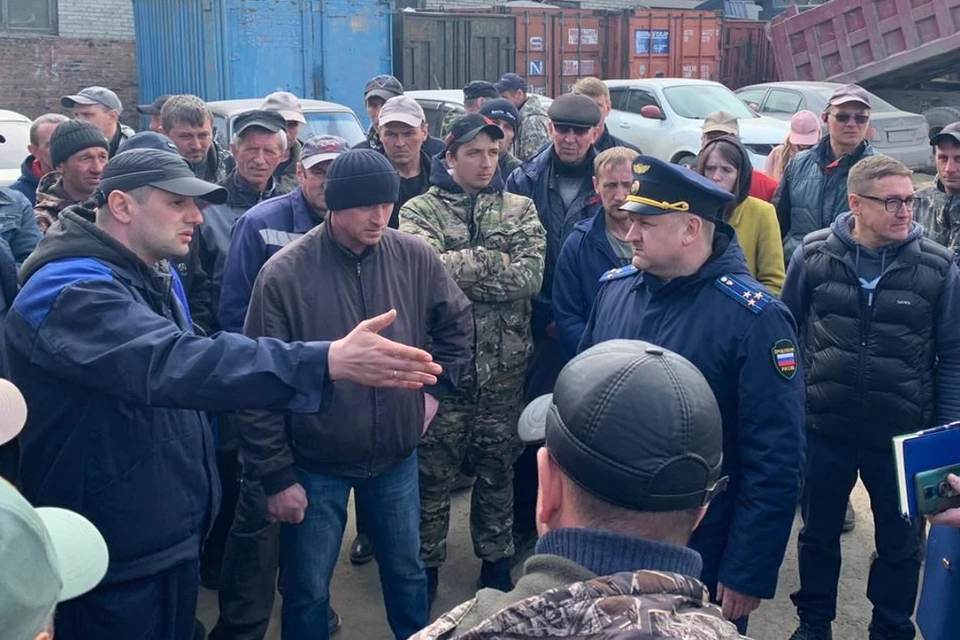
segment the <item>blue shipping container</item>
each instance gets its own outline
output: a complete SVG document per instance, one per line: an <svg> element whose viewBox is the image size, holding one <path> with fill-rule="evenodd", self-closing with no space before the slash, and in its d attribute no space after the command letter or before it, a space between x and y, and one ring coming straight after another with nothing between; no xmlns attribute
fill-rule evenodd
<svg viewBox="0 0 960 640"><path fill-rule="evenodd" d="M302 98L327 100L344 104L364 119L363 85L373 75L392 72L391 0L133 0L135 24L140 103L148 103L161 94L193 93L208 101L260 97L279 90L287 90Z"/></svg>

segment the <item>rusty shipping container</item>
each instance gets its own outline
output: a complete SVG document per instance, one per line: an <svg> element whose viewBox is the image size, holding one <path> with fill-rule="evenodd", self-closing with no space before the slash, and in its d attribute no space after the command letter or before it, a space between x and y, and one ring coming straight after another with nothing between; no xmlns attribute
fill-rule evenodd
<svg viewBox="0 0 960 640"><path fill-rule="evenodd" d="M607 30L609 67L618 71L617 78L680 77L719 80L721 52L720 44L721 12L686 10L638 10L609 16Z"/></svg>
<svg viewBox="0 0 960 640"><path fill-rule="evenodd" d="M604 46L606 22L604 16L587 11L556 9L533 10L516 8L509 10L516 19L517 65L518 73L525 76L533 91L543 95L554 96L571 91L578 78L587 76L610 77L605 65Z"/></svg>
<svg viewBox="0 0 960 640"><path fill-rule="evenodd" d="M394 73L408 90L446 89L458 89L471 80L497 80L502 74L516 69L515 21L512 15L420 12L400 12L394 13Z"/></svg>
<svg viewBox="0 0 960 640"><path fill-rule="evenodd" d="M778 79L773 48L766 34L767 22L746 20L725 20L721 24L721 61L719 79L721 83L734 90L744 86L774 81Z"/></svg>

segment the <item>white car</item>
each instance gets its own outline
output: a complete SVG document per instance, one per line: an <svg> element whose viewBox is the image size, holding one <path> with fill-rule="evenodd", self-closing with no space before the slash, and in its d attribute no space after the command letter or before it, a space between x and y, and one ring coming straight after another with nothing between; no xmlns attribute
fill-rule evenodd
<svg viewBox="0 0 960 640"><path fill-rule="evenodd" d="M29 131L32 121L22 114L12 111L0 109L0 135L5 139L5 143L0 143L0 186L6 187L19 179L21 164L28 155Z"/></svg>
<svg viewBox="0 0 960 640"><path fill-rule="evenodd" d="M748 151L754 167L762 169L766 157L773 148L784 141L789 131L789 123L756 114L724 85L706 80L670 78L604 81L610 90L613 109L605 122L613 135L639 146L644 153L672 163L691 165L701 146L701 130L705 116L715 111L724 111L738 117L741 140Z"/></svg>

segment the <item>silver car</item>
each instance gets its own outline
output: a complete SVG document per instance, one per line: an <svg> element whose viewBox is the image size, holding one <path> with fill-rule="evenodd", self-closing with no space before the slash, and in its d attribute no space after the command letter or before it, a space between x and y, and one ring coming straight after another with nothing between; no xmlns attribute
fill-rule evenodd
<svg viewBox="0 0 960 640"><path fill-rule="evenodd" d="M355 113L346 106L336 103L318 100L304 99L301 103L306 124L301 125L299 139L305 140L316 135L335 135L346 139L351 147L364 140L365 133ZM234 100L216 101L207 103L214 116L214 125L216 141L225 149L229 147L229 142L232 136L232 123L236 116L244 112L260 108L263 99L238 99Z"/></svg>
<svg viewBox="0 0 960 640"><path fill-rule="evenodd" d="M915 170L923 169L933 164L926 119L921 115L901 110L868 91L871 104L870 123L868 138L878 152L896 159ZM747 86L736 90L737 96L760 114L788 121L798 111L806 109L818 114L822 113L830 96L841 84L826 82L792 81L767 83ZM826 123L822 127L826 135Z"/></svg>

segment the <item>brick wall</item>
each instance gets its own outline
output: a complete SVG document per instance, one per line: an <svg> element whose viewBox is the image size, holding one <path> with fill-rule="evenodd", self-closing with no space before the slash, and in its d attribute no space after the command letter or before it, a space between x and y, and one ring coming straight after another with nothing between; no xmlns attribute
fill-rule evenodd
<svg viewBox="0 0 960 640"><path fill-rule="evenodd" d="M58 0L59 36L67 38L78 38L134 40L133 4L131 0Z"/></svg>
<svg viewBox="0 0 960 640"><path fill-rule="evenodd" d="M135 126L139 124L135 106L137 102L137 74L135 53L132 4L131 0L58 0L58 35L33 35L0 31L0 108L13 110L32 118L47 112L64 112L59 103L61 96L75 92L86 86L101 85L115 90L124 106L122 121Z"/></svg>

